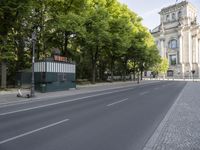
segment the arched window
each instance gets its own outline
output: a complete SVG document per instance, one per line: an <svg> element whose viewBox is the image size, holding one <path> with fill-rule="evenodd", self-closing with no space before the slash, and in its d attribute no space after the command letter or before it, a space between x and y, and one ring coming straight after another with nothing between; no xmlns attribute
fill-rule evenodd
<svg viewBox="0 0 200 150"><path fill-rule="evenodd" d="M176 39L172 39L174 40L169 41L168 46L169 48L173 49L178 47L178 44Z"/></svg>
<svg viewBox="0 0 200 150"><path fill-rule="evenodd" d="M172 20L176 20L176 17L174 12L172 15Z"/></svg>
<svg viewBox="0 0 200 150"><path fill-rule="evenodd" d="M170 20L170 16L168 14L166 17L166 21L169 21Z"/></svg>
<svg viewBox="0 0 200 150"><path fill-rule="evenodd" d="M180 10L178 13L178 18L181 18L182 16L182 12Z"/></svg>

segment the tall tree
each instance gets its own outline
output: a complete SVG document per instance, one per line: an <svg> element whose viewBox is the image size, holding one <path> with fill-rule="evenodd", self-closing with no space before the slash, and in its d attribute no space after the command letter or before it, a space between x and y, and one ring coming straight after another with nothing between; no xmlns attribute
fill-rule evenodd
<svg viewBox="0 0 200 150"><path fill-rule="evenodd" d="M129 20L130 20L130 17L126 15L125 11L124 11L122 6L118 3L112 7L114 7L116 8L111 10L115 10L115 11L111 13L111 17L109 23L109 41L108 39L106 50L107 50L107 54L110 64L111 80L112 82L113 78L114 65L116 61L121 59L122 57L125 62L127 60L125 56L127 50L130 44L130 35L132 31L132 27Z"/></svg>
<svg viewBox="0 0 200 150"><path fill-rule="evenodd" d="M96 72L97 62L99 59L100 54L104 47L108 37L108 23L109 15L105 7L106 3L107 5L106 1L102 0L98 1L94 0L88 4L88 10L86 18L85 27L85 33L82 44L83 50L87 52L90 58L91 66L91 74L92 80L91 78L92 83L95 83L96 79Z"/></svg>
<svg viewBox="0 0 200 150"><path fill-rule="evenodd" d="M25 14L28 9L30 0L19 1L17 0L1 0L0 3L0 53L1 71L1 87L4 88L6 87L7 68L6 64L14 59L12 58L15 57L14 46L14 44L11 35L12 30L16 23L16 20L23 14Z"/></svg>
<svg viewBox="0 0 200 150"><path fill-rule="evenodd" d="M49 40L52 46L56 46L61 50L63 55L69 58L69 57L73 57L73 51L71 51L71 45L77 38L78 34L81 34L83 25L83 18L86 5L86 1L84 0L81 1L77 0L67 0L63 1L57 0L49 0L49 6L50 4L49 13L49 18L48 22L47 22L50 34L49 36Z"/></svg>

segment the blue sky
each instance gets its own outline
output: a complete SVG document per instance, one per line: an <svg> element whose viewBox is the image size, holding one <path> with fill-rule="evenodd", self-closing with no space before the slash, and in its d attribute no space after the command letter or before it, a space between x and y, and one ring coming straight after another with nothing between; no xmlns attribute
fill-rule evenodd
<svg viewBox="0 0 200 150"><path fill-rule="evenodd" d="M150 29L152 29L159 25L160 19L158 12L162 9L161 8L169 6L167 5L172 5L176 3L176 0L119 0L120 2L125 4L128 5L129 8L135 12L140 16L143 18L143 25L144 25ZM199 12L198 15L198 20L200 24L200 0L187 0L190 2L197 8ZM178 2L181 2L183 0L178 0Z"/></svg>

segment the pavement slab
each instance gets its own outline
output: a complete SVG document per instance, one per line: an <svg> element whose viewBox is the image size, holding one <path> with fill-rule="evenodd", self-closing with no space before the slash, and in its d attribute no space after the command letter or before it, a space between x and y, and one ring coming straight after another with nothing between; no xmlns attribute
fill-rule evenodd
<svg viewBox="0 0 200 150"><path fill-rule="evenodd" d="M196 82L188 82L185 88L184 88L182 92L161 123L147 143L144 149L142 150L200 150L200 108L200 83Z"/></svg>

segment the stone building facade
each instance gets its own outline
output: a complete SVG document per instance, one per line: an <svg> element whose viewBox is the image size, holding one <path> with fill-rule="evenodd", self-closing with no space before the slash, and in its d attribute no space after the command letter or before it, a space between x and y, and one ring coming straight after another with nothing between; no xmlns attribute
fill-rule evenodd
<svg viewBox="0 0 200 150"><path fill-rule="evenodd" d="M196 78L200 78L200 27L197 21L197 10L190 2L186 1L181 2L162 9L159 13L160 15L160 25L151 31L151 32L155 39L160 54L163 58L167 58L169 62L168 76L177 76L181 78L188 78L192 77L193 73Z"/></svg>

